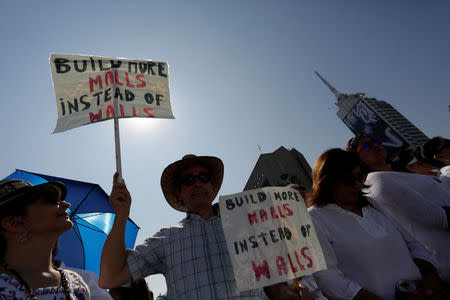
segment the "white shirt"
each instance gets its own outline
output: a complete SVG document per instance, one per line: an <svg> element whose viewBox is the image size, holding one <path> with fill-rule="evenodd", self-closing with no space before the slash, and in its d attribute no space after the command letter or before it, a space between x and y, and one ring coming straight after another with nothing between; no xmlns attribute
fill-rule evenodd
<svg viewBox="0 0 450 300"><path fill-rule="evenodd" d="M413 257L433 261L426 249L405 232L401 233L394 223L387 216L370 206L362 207L363 218L334 204L330 204L323 207L312 207L308 209L323 250L328 270L316 272L313 275L319 287L325 295L331 299L353 299L360 289L364 289L386 300L395 299L395 285L398 280L405 279L421 279L419 270L413 261Z"/></svg>
<svg viewBox="0 0 450 300"><path fill-rule="evenodd" d="M442 206L448 206L450 202L450 194L443 184L438 182L433 176L409 173L395 172L374 172L369 174L365 183L370 186L368 190L368 197L381 204L388 214L394 218L396 222L418 241L423 244L432 255L437 264L436 266L442 279L450 281L450 232L448 228L448 220L445 212Z"/></svg>
<svg viewBox="0 0 450 300"><path fill-rule="evenodd" d="M440 179L446 186L450 191L450 165L448 166L446 166L440 169Z"/></svg>

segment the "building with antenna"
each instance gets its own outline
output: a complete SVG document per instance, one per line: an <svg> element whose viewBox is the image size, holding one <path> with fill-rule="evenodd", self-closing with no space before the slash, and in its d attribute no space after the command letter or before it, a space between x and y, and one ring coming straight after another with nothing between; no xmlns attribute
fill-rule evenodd
<svg viewBox="0 0 450 300"><path fill-rule="evenodd" d="M422 144L429 139L428 137L399 112L387 102L373 98L366 97L364 93L346 94L339 93L334 87L317 72L315 73L331 91L336 96L338 109L337 115L354 134L365 134L375 136L383 141L383 145L387 150L390 158L403 149L412 148Z"/></svg>
<svg viewBox="0 0 450 300"><path fill-rule="evenodd" d="M311 168L310 166L301 153L294 148L289 150L282 146L271 153L265 153L260 155L250 176L244 188L244 191L268 186L285 186L291 183L297 184L305 188L306 191L310 190L312 185Z"/></svg>

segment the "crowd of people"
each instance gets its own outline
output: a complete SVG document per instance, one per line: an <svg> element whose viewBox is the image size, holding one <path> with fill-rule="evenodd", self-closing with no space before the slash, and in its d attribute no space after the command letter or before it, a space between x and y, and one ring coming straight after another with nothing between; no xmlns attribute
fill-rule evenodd
<svg viewBox="0 0 450 300"><path fill-rule="evenodd" d="M348 142L346 150L336 148L327 150L319 156L312 170L313 185L311 191L300 191L304 197L328 267L298 281L281 283L263 288L240 292L237 288L222 226L219 207L213 202L221 187L225 167L218 157L187 155L166 167L161 175L161 186L166 200L174 209L187 214L178 224L162 229L133 249L125 249L125 226L131 209L131 197L124 181L115 174L110 199L116 214L113 226L103 248L98 285L109 292L113 299L153 299L144 279L151 274L164 274L167 285L167 299L387 299L449 299L450 267L450 140L440 137L432 138L419 147L403 151L391 162L387 162L387 153L380 140L374 137L357 135ZM72 224L66 211L70 204L64 201L66 191L64 185L55 181L35 186L23 180L7 180L0 183L0 299L91 299L90 288L80 275L54 262L52 253L60 235L71 228Z"/></svg>

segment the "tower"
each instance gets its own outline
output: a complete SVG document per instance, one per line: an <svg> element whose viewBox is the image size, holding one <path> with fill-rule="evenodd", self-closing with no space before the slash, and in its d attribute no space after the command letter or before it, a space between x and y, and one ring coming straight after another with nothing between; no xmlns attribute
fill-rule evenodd
<svg viewBox="0 0 450 300"><path fill-rule="evenodd" d="M399 151L403 149L411 148L422 144L429 139L424 133L415 126L399 112L387 102L373 98L368 98L364 93L346 94L341 94L326 80L317 72L314 73L328 86L332 93L336 96L337 100L336 104L339 108L337 114L338 116L354 134L364 134L377 137L383 142L383 146L386 148L390 158L391 158Z"/></svg>
<svg viewBox="0 0 450 300"><path fill-rule="evenodd" d="M294 148L290 150L283 147L281 147L271 153L265 153L260 155L250 176L243 190L249 190L267 186L285 186L291 183L297 184L301 186L306 190L310 190L312 185L311 168L301 153Z"/></svg>

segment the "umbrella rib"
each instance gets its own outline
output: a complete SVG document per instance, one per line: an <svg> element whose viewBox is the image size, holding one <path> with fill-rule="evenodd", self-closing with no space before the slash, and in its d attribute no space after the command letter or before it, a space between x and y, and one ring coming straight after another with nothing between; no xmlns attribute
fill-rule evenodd
<svg viewBox="0 0 450 300"><path fill-rule="evenodd" d="M84 220L84 221L89 223L89 224L93 226L91 227L92 226L87 226L83 224L77 222L78 227L79 226L83 226L83 227L91 229L91 230L106 234L105 232L95 225L80 217L76 215L75 217L74 215L74 218L78 218Z"/></svg>
<svg viewBox="0 0 450 300"><path fill-rule="evenodd" d="M85 196L83 199L76 208L72 211L71 216L75 215L76 212L79 208L84 202L93 190L95 187L94 185Z"/></svg>

